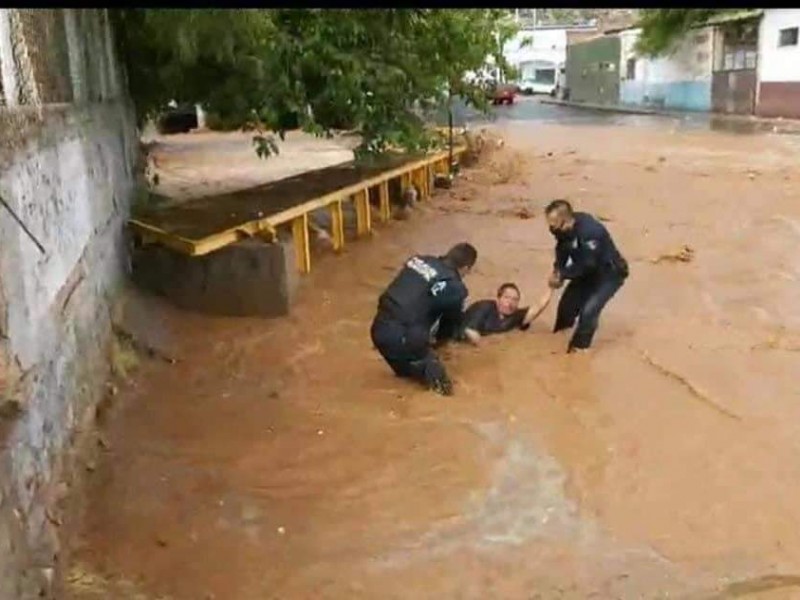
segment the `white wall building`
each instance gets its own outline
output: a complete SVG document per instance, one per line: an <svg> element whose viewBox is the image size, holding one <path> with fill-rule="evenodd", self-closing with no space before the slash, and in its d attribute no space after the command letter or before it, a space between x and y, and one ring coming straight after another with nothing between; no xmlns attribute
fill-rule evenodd
<svg viewBox="0 0 800 600"><path fill-rule="evenodd" d="M595 25L577 26L549 25L521 29L511 40L506 43L504 50L504 55L509 63L519 70L519 80L534 83L534 91L538 93L550 93L556 86L559 81L559 74L565 63L568 41L568 31L591 31L595 29Z"/></svg>
<svg viewBox="0 0 800 600"><path fill-rule="evenodd" d="M758 59L757 73L759 82L756 113L762 116L800 118L800 9L768 9L763 11L763 16L759 26Z"/></svg>
<svg viewBox="0 0 800 600"><path fill-rule="evenodd" d="M640 29L623 30L619 34L621 45L620 70L620 100L622 104L651 106L681 110L711 111L712 66L713 62L713 28L707 27L691 31L681 42L672 54L655 58L638 55L634 49L640 34Z"/></svg>

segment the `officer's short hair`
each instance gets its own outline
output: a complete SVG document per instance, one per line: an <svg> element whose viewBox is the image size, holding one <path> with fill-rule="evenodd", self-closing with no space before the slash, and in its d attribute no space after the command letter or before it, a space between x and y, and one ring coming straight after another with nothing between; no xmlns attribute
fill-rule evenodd
<svg viewBox="0 0 800 600"><path fill-rule="evenodd" d="M451 247L443 258L451 267L458 269L467 267L471 268L475 263L477 259L477 251L474 246L466 242L462 242Z"/></svg>
<svg viewBox="0 0 800 600"><path fill-rule="evenodd" d="M511 282L506 282L499 287L497 291L497 295L498 299L507 289L512 289L516 291L519 296L521 296L521 291L515 283Z"/></svg>
<svg viewBox="0 0 800 600"><path fill-rule="evenodd" d="M573 215L573 209L571 205L567 200L563 199L557 199L552 201L546 206L545 210L545 214L548 215L555 211L562 210L568 215Z"/></svg>

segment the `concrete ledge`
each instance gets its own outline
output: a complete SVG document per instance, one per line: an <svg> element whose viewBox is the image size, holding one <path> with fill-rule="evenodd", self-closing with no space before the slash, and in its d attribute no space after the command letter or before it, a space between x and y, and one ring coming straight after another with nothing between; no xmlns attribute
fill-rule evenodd
<svg viewBox="0 0 800 600"><path fill-rule="evenodd" d="M540 100L545 104L622 114L632 114L679 118L693 117L708 120L713 129L747 132L756 132L794 134L800 133L800 119L782 118L769 118L752 115L742 115L687 111L670 111L620 105L607 105L566 101L549 98Z"/></svg>
<svg viewBox="0 0 800 600"><path fill-rule="evenodd" d="M204 256L187 257L157 245L144 246L133 252L133 279L136 284L152 292L166 297L180 308L212 315L277 317L288 314L298 283L293 247L290 240L271 244L258 240L245 240Z"/></svg>
<svg viewBox="0 0 800 600"><path fill-rule="evenodd" d="M671 116L671 113L640 107L629 107L621 105L608 105L567 101L550 98L544 98L539 101L545 104L556 105L574 108L579 108L591 110L620 113L635 114Z"/></svg>

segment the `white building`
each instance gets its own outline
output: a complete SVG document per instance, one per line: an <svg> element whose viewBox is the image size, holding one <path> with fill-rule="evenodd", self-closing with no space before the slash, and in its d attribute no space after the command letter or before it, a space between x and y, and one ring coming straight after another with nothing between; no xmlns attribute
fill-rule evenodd
<svg viewBox="0 0 800 600"><path fill-rule="evenodd" d="M714 32L711 26L691 31L669 55L652 58L638 55L635 50L641 29L629 29L620 31L620 102L626 105L636 105L679 110L710 111L712 104L712 75Z"/></svg>
<svg viewBox="0 0 800 600"><path fill-rule="evenodd" d="M768 9L763 11L763 16L759 26L758 57L758 71L757 114L762 116L800 118L800 42L799 38L800 24L800 9Z"/></svg>
<svg viewBox="0 0 800 600"><path fill-rule="evenodd" d="M565 26L567 25L525 26L505 45L503 53L507 61L519 71L519 80L523 85L530 84L536 93L551 93L559 81L559 75L565 64L569 33L576 31L594 31L596 27L593 23L588 25Z"/></svg>

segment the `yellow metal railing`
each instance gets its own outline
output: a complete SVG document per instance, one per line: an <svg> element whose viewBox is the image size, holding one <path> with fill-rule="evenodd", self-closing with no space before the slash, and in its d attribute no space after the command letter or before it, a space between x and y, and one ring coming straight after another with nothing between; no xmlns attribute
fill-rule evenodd
<svg viewBox="0 0 800 600"><path fill-rule="evenodd" d="M391 218L391 209L389 199L389 181L400 177L402 189L414 184L419 191L421 200L432 195L431 176L447 174L449 170L449 150L437 152L401 166L395 167L351 185L340 188L298 204L280 212L226 229L198 239L190 239L165 230L142 219L134 218L129 221L132 230L146 243L159 243L177 252L191 256L200 256L214 251L246 238L260 237L268 241L275 241L278 226L291 223L299 271L308 273L311 268L309 225L309 213L327 207L331 213L333 247L337 251L341 251L345 245L343 201L354 201L356 211L356 229L359 237L369 234L372 229L369 190L377 185L379 196L378 214L381 222L388 222ZM466 146L460 145L453 149L453 156L456 161L467 150Z"/></svg>

